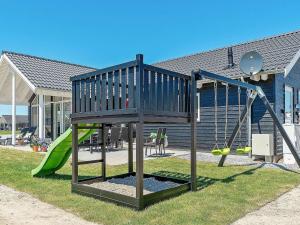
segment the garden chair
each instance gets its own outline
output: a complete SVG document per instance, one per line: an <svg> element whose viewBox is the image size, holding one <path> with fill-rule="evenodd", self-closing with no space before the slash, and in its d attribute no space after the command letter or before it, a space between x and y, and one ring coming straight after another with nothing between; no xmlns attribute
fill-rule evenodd
<svg viewBox="0 0 300 225"><path fill-rule="evenodd" d="M37 128L35 127L29 127L27 132L24 136L23 139L24 143L28 143L27 144L31 142L32 137L35 133Z"/></svg>
<svg viewBox="0 0 300 225"><path fill-rule="evenodd" d="M147 139L144 144L144 147L146 147L145 152L145 156L147 156L148 149L149 147L150 154L151 156L151 149L154 148L155 148L156 156L159 151L160 153L160 148L162 141L163 140L161 140L163 136L162 137L163 128L158 128L158 129L155 136L156 136L155 138L151 137L151 136L147 138Z"/></svg>
<svg viewBox="0 0 300 225"><path fill-rule="evenodd" d="M126 127L121 127L121 132L120 137L121 147L123 150L124 142L124 141L128 143L129 139L128 141L128 128Z"/></svg>
<svg viewBox="0 0 300 225"><path fill-rule="evenodd" d="M113 148L118 148L118 147L120 140L121 131L121 127L113 127L111 128L110 139L109 137L110 143L109 141L110 150L115 149Z"/></svg>
<svg viewBox="0 0 300 225"><path fill-rule="evenodd" d="M165 149L165 144L166 132L166 128L162 128L162 132L160 140L160 146L159 148L161 156L163 154L165 155L166 154ZM164 153L161 152L163 151Z"/></svg>

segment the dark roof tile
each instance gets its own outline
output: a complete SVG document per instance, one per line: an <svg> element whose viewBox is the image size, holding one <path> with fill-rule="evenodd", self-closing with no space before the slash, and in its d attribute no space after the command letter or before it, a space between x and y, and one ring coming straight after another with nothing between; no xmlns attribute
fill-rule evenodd
<svg viewBox="0 0 300 225"><path fill-rule="evenodd" d="M155 66L185 74L190 75L191 71L201 69L235 78L239 77L243 75L239 68L239 62L243 54L249 51L253 51L254 50L261 54L264 60L263 70L268 71L279 70L283 70L291 61L300 48L300 31L288 33L279 35L241 44L230 46L233 50L234 62L236 66L230 69L226 68L228 60L227 57L227 47L199 53L182 57L164 61L153 64Z"/></svg>

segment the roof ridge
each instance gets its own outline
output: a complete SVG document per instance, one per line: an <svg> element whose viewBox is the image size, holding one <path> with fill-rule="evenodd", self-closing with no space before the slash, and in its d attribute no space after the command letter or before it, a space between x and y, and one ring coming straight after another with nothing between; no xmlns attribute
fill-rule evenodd
<svg viewBox="0 0 300 225"><path fill-rule="evenodd" d="M64 61L52 59L47 58L43 57L35 56L27 54L14 52L12 51L8 51L4 50L3 49L2 54L11 54L27 57L43 60L53 62L65 64L69 65L82 67L84 68L93 69L97 70L97 68L86 66L80 64L72 63Z"/></svg>
<svg viewBox="0 0 300 225"><path fill-rule="evenodd" d="M293 34L298 33L300 32L300 30L294 30L296 31L287 32L275 35L271 35L266 37L255 39L251 41L241 42L237 44L233 44L218 48L216 48L209 50L205 50L200 52L194 53L187 55L179 57L172 58L167 60L164 60L153 63L151 64L157 64L174 61L175 60L186 58L196 56L202 54L216 51L229 48L230 47L235 47L252 43L257 43L255 42L263 41L271 39L289 35Z"/></svg>

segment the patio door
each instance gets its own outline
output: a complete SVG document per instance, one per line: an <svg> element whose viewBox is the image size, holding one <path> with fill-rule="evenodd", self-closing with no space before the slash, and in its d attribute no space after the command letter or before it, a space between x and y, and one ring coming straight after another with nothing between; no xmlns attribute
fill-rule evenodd
<svg viewBox="0 0 300 225"><path fill-rule="evenodd" d="M54 140L66 131L70 126L71 103L71 100L68 98L63 98L57 99L56 97L55 101L56 100L53 104L53 138Z"/></svg>
<svg viewBox="0 0 300 225"><path fill-rule="evenodd" d="M294 105L293 100L293 88L289 86L286 85L285 88L285 123L290 124L294 123L293 122L293 117L294 113L293 106Z"/></svg>

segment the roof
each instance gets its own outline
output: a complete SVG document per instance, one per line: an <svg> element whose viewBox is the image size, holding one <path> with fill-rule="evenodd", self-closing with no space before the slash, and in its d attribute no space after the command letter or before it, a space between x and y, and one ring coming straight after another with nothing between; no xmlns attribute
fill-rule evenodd
<svg viewBox="0 0 300 225"><path fill-rule="evenodd" d="M263 70L266 72L277 71L283 72L286 67L292 60L300 48L300 31L296 31L253 41L204 52L164 61L153 64L155 66L181 73L188 75L190 75L191 71L200 69L234 78L236 78L244 75L240 70L238 65L241 57L244 53L254 50L261 54L264 60ZM227 51L228 47L232 47L235 66L232 68L227 68L228 62Z"/></svg>
<svg viewBox="0 0 300 225"><path fill-rule="evenodd" d="M71 91L71 86L70 77L76 75L94 71L97 69L90 67L54 60L23 54L7 51L3 51L2 54L5 54L11 61L27 78L35 87L40 88L54 89L66 91Z"/></svg>
<svg viewBox="0 0 300 225"><path fill-rule="evenodd" d="M26 115L16 115L16 123L19 124L17 123L21 123L23 124L28 123L28 116ZM2 115L2 117L0 116L3 120L2 122L6 122L7 124L11 124L12 122L12 116L10 115Z"/></svg>

